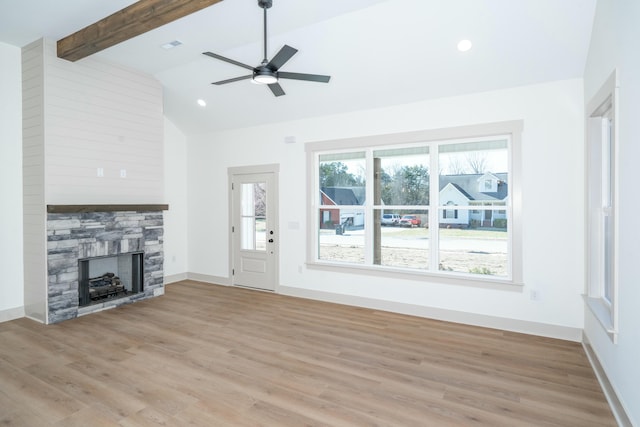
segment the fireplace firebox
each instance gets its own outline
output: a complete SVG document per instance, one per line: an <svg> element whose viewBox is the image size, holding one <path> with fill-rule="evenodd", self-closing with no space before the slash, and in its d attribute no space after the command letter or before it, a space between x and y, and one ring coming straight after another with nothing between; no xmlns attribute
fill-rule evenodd
<svg viewBox="0 0 640 427"><path fill-rule="evenodd" d="M115 299L142 292L144 285L144 252L134 252L110 256L95 257L78 260L78 285L79 307L100 303L108 299Z"/></svg>

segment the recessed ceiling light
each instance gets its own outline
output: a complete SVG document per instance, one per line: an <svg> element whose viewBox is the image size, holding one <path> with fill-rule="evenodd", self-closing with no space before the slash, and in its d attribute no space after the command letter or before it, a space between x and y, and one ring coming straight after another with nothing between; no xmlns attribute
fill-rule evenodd
<svg viewBox="0 0 640 427"><path fill-rule="evenodd" d="M161 46L162 48L167 50L182 45L182 42L178 40L173 40L173 41L166 43Z"/></svg>
<svg viewBox="0 0 640 427"><path fill-rule="evenodd" d="M461 52L465 52L471 49L472 45L472 43L470 40L464 39L465 40L460 40L457 46L457 49Z"/></svg>
<svg viewBox="0 0 640 427"><path fill-rule="evenodd" d="M202 107L206 107L207 104L206 101L202 99L198 99L197 102L198 105Z"/></svg>

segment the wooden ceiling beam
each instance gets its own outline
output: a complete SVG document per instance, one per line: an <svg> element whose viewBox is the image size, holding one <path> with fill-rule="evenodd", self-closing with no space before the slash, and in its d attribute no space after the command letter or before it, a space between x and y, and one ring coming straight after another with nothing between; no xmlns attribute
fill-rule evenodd
<svg viewBox="0 0 640 427"><path fill-rule="evenodd" d="M134 37L210 6L223 0L141 0L119 11L64 38L57 41L57 57L71 61L76 61Z"/></svg>

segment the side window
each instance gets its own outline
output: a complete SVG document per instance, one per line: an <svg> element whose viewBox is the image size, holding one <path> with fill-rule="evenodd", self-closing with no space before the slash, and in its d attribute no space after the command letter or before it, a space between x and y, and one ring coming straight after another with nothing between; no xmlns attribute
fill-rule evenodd
<svg viewBox="0 0 640 427"><path fill-rule="evenodd" d="M588 105L587 130L587 203L588 245L587 255L588 275L587 303L605 329L615 342L617 331L617 174L617 79L615 71Z"/></svg>

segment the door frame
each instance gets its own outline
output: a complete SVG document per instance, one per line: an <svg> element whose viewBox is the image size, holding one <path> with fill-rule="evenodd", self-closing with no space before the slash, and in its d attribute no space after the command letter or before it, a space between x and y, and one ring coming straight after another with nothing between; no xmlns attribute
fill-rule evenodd
<svg viewBox="0 0 640 427"><path fill-rule="evenodd" d="M257 165L233 167L228 167L228 225L229 283L232 286L237 286L242 287L242 285L235 285L233 271L234 267L235 255L233 237L234 218L233 191L234 175L273 174L273 188L271 193L268 197L272 206L274 237L275 241L273 246L275 259L273 265L274 292L277 293L279 286L280 235L279 230L279 176L280 164L265 164L263 165ZM262 290L258 288L250 288L253 289Z"/></svg>

